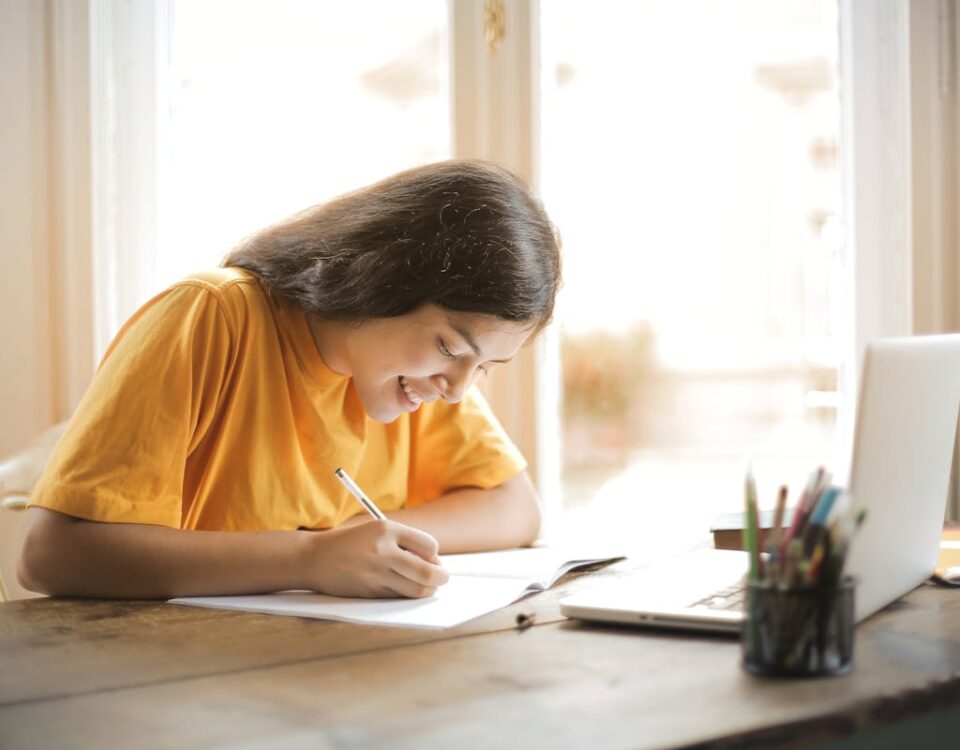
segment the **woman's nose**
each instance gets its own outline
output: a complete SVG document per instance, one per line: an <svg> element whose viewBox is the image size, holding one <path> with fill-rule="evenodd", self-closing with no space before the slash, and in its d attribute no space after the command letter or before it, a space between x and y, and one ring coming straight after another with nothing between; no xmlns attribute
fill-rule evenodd
<svg viewBox="0 0 960 750"><path fill-rule="evenodd" d="M434 386L439 392L442 398L449 403L456 403L461 400L472 379L472 370L468 368L463 368L454 373L446 373L433 376L433 382Z"/></svg>

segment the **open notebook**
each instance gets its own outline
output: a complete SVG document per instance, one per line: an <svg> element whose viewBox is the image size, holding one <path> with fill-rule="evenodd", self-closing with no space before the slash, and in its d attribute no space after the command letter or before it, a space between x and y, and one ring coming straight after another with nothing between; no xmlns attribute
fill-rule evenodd
<svg viewBox="0 0 960 750"><path fill-rule="evenodd" d="M441 563L450 573L450 580L431 597L423 599L373 599L337 597L302 591L290 591L261 595L175 598L168 601L177 604L383 625L438 629L455 626L512 603L528 594L549 588L564 574L574 569L602 562L612 562L623 558L619 556L591 557L579 556L559 548L541 547L489 552L441 556Z"/></svg>

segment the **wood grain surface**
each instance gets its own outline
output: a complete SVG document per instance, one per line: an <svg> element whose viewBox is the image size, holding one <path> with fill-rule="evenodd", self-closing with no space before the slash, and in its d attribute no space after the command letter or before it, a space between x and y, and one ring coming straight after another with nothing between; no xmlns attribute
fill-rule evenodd
<svg viewBox="0 0 960 750"><path fill-rule="evenodd" d="M627 572L623 563L584 579L567 578L556 588L452 630L428 631L361 626L298 618L209 610L156 603L36 600L0 605L0 747L317 747L321 748L544 747L554 748L803 747L960 705L960 591L923 586L857 628L856 669L849 676L811 680L767 680L750 677L739 668L739 644L730 638L673 634L570 622L559 616L557 599L580 585ZM518 614L533 614L534 625L517 627Z"/></svg>

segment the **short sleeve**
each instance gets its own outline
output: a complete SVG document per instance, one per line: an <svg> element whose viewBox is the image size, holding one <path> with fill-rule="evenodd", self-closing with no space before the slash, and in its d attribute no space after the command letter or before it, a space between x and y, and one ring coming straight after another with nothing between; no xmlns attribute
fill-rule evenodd
<svg viewBox="0 0 960 750"><path fill-rule="evenodd" d="M110 346L88 390L63 435L30 499L32 504L90 520L153 524L174 527L181 526L183 482L187 458L215 417L230 364L232 335L215 291L201 283L185 282L168 289L144 305L124 326Z"/></svg>
<svg viewBox="0 0 960 750"><path fill-rule="evenodd" d="M429 501L456 488L471 487L491 490L525 469L527 464L519 450L509 438L478 389L473 386L459 403L451 404L439 400L429 405L429 411L422 408L411 418L411 465L407 504L413 506Z"/></svg>

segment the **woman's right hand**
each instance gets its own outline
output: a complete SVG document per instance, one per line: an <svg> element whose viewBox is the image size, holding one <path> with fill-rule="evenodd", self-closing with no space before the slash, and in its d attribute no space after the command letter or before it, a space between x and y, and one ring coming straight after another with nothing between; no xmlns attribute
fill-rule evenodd
<svg viewBox="0 0 960 750"><path fill-rule="evenodd" d="M388 520L372 520L367 522L322 532L301 532L306 534L306 576L311 589L322 593L346 597L404 597L419 598L431 596L450 578L448 572L439 565L438 544L432 536L420 530Z"/></svg>

